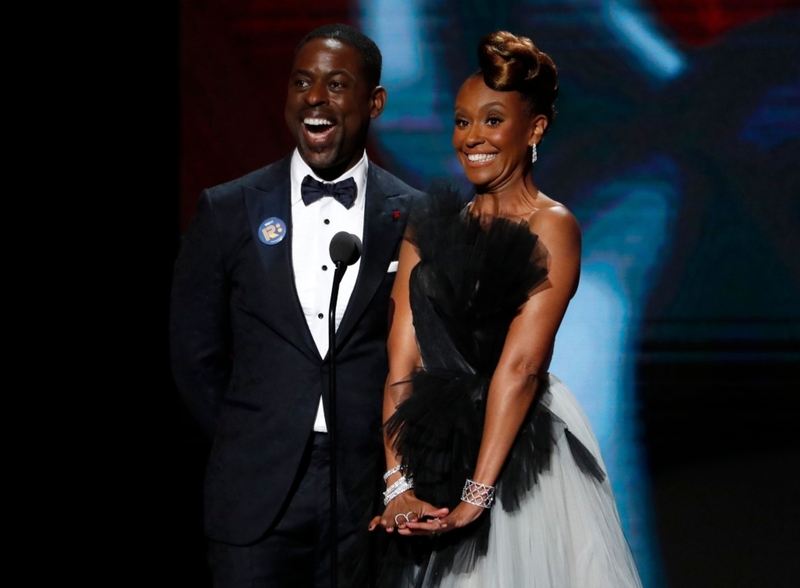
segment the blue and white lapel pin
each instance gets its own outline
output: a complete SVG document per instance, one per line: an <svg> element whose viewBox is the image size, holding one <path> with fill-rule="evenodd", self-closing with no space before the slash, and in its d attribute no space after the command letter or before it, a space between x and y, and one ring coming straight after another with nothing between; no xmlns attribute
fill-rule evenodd
<svg viewBox="0 0 800 588"><path fill-rule="evenodd" d="M281 242L287 234L287 227L284 221L276 217L269 217L260 224L258 231L259 240L266 245L275 245Z"/></svg>

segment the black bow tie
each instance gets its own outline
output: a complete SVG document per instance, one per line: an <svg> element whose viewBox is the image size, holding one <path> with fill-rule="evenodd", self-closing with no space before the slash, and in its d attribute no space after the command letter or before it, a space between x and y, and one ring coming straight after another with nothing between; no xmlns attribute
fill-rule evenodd
<svg viewBox="0 0 800 588"><path fill-rule="evenodd" d="M334 197L338 201L346 208L350 209L355 201L357 188L355 181L352 177L346 179L340 182L330 183L320 182L308 175L303 180L301 186L301 193L304 204L308 205L326 196Z"/></svg>

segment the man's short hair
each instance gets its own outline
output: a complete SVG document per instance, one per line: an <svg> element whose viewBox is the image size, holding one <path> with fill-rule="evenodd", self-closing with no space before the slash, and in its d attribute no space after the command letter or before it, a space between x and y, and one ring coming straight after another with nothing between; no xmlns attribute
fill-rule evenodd
<svg viewBox="0 0 800 588"><path fill-rule="evenodd" d="M306 44L313 39L320 38L337 40L356 49L362 57L364 72L371 89L379 85L382 71L382 55L374 41L357 29L349 25L337 23L322 26L310 32L301 40L296 49L295 54Z"/></svg>

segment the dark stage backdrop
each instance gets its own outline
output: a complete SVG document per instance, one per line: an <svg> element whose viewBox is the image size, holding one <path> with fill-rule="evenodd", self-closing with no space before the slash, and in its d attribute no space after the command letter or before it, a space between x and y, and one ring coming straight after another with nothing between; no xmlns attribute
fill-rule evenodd
<svg viewBox="0 0 800 588"><path fill-rule="evenodd" d="M794 554L800 552L796 428L798 414L791 401L800 384L800 157L800 7L790 0L380 0L271 2L265 0L187 1L180 2L180 226L184 231L202 189L254 170L289 153L293 146L282 117L286 84L296 43L314 27L334 21L360 26L383 49L388 108L373 126L369 149L371 158L421 189L435 177L463 178L450 149L453 99L463 79L477 67L475 48L479 38L497 27L529 36L559 65L561 90L555 123L542 144L534 173L541 190L570 206L582 225L584 240L582 284L559 333L552 370L573 388L586 410L601 443L626 531L647 588L795 586ZM186 586L207 584L201 524L203 462L208 445L183 409L176 409L177 561Z"/></svg>

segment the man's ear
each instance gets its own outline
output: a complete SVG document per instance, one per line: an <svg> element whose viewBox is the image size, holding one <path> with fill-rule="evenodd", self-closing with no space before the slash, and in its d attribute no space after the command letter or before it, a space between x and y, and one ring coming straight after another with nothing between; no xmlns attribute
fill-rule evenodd
<svg viewBox="0 0 800 588"><path fill-rule="evenodd" d="M382 112L385 106L387 98L387 91L381 86L376 86L371 93L371 104L370 117L374 119L378 117Z"/></svg>

